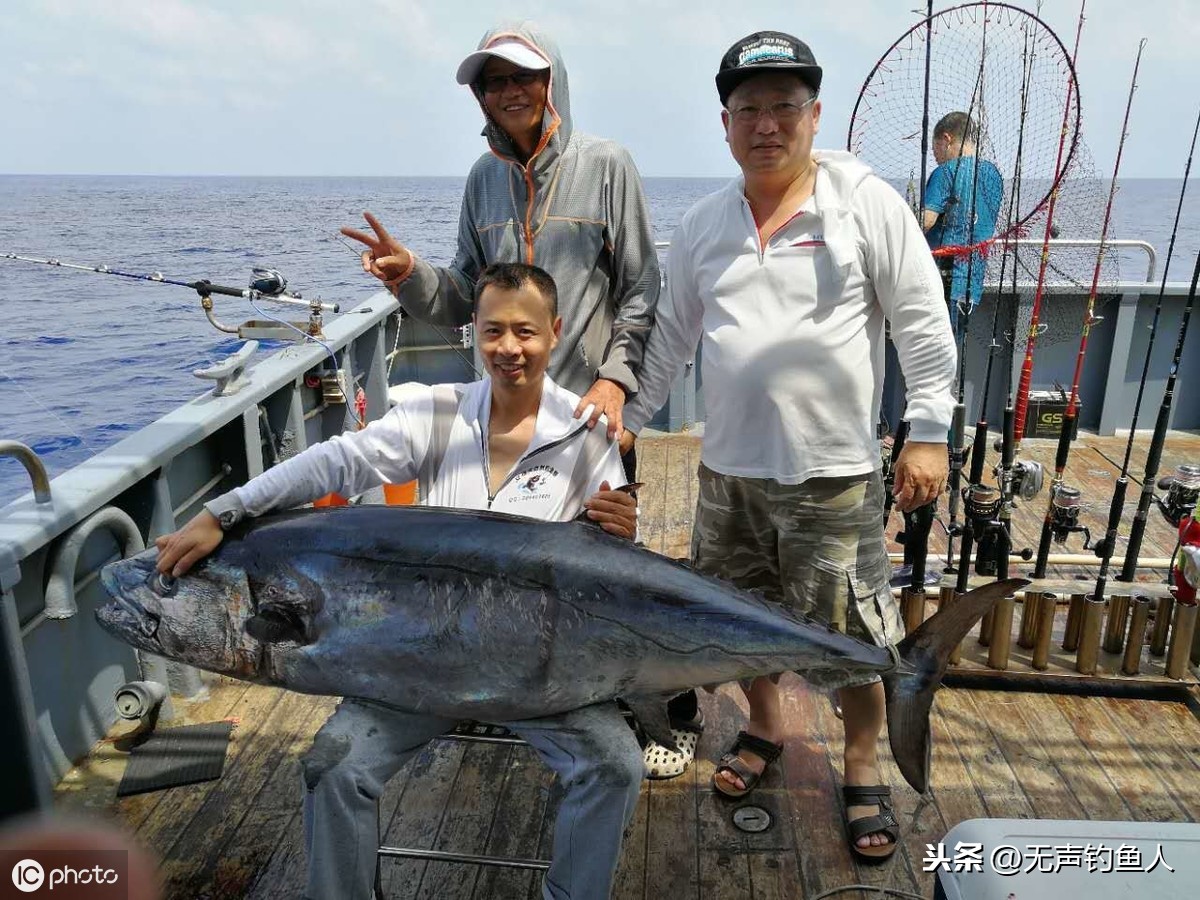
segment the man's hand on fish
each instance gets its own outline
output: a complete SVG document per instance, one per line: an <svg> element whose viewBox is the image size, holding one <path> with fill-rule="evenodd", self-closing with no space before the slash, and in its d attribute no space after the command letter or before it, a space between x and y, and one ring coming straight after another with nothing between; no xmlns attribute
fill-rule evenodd
<svg viewBox="0 0 1200 900"><path fill-rule="evenodd" d="M363 270L381 280L386 284L399 278L411 270L413 259L411 252L403 245L389 234L385 227L369 212L364 212L364 217L375 234L370 234L347 227L340 228L342 234L365 245L368 249L361 254Z"/></svg>
<svg viewBox="0 0 1200 900"><path fill-rule="evenodd" d="M574 418L581 418L591 408L586 424L589 429L594 428L602 414L608 419L608 436L610 440L623 436L622 410L626 399L625 390L616 382L606 379L598 379L581 399L574 413Z"/></svg>
<svg viewBox="0 0 1200 900"><path fill-rule="evenodd" d="M606 481L601 484L601 489L584 503L588 519L597 524L605 531L616 536L633 540L637 529L637 505L636 498L628 492L610 489L610 484Z"/></svg>
<svg viewBox="0 0 1200 900"><path fill-rule="evenodd" d="M160 573L178 577L182 576L196 563L214 551L220 545L224 534L217 518L206 510L202 510L181 529L173 533L158 537L155 542L158 552L157 569Z"/></svg>
<svg viewBox="0 0 1200 900"><path fill-rule="evenodd" d="M916 442L910 441L905 444L896 462L895 479L893 491L900 512L908 512L934 501L944 488L948 477L948 457L946 445L942 443Z"/></svg>

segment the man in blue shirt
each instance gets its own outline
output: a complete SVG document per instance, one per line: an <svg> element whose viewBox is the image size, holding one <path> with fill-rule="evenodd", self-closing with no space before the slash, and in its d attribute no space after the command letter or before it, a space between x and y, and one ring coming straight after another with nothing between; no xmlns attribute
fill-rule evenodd
<svg viewBox="0 0 1200 900"><path fill-rule="evenodd" d="M965 113L956 111L944 116L934 128L933 154L938 166L931 175L927 185L922 223L931 249L950 246L972 246L993 237L1003 194L1003 179L997 167L987 160L976 161L977 124ZM939 266L952 266L951 284L949 297L951 321L957 331L958 312L969 296L972 309L980 303L986 260L984 254L977 250L969 255L965 253L939 258Z"/></svg>

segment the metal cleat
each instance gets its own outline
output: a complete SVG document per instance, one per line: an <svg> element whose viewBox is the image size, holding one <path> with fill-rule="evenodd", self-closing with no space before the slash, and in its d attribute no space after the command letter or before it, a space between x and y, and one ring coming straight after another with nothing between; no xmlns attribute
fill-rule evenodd
<svg viewBox="0 0 1200 900"><path fill-rule="evenodd" d="M246 342L240 350L220 363L209 368L193 370L193 374L198 378L216 381L216 383L211 395L217 397L233 395L248 383L244 377L245 368L250 358L258 349L258 341L251 340Z"/></svg>

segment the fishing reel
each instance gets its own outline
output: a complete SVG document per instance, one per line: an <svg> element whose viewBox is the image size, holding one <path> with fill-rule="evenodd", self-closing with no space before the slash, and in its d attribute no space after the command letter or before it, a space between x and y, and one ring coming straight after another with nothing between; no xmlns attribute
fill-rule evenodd
<svg viewBox="0 0 1200 900"><path fill-rule="evenodd" d="M1053 493L1050 506L1050 523L1052 540L1058 544L1065 544L1071 533L1083 533L1084 538L1083 549L1090 549L1091 537L1089 529L1079 524L1079 517L1082 505L1081 493L1078 489L1064 484L1059 486Z"/></svg>
<svg viewBox="0 0 1200 900"><path fill-rule="evenodd" d="M1040 493L1044 485L1044 468L1039 462L1031 461L1018 461L1014 463L1011 472L1011 485L1012 495L1026 501L1031 501Z"/></svg>
<svg viewBox="0 0 1200 900"><path fill-rule="evenodd" d="M991 523L997 520L1002 501L1002 496L999 490L992 486L980 484L973 484L968 487L964 494L964 511L973 533L980 536Z"/></svg>
<svg viewBox="0 0 1200 900"><path fill-rule="evenodd" d="M269 297L274 297L283 293L287 286L287 279L277 270L259 267L254 267L252 271L252 275L249 287L251 291ZM299 298L299 294L294 295Z"/></svg>
<svg viewBox="0 0 1200 900"><path fill-rule="evenodd" d="M1168 491L1165 498L1156 496L1155 501L1165 518L1177 529L1185 518L1192 515L1200 498L1200 465L1190 464L1181 464L1177 468L1174 476L1169 476L1159 480L1158 489Z"/></svg>

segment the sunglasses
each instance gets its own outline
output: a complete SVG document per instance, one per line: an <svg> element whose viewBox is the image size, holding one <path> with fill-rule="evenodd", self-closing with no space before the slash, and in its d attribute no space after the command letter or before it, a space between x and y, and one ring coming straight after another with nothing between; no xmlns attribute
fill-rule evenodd
<svg viewBox="0 0 1200 900"><path fill-rule="evenodd" d="M527 70L522 70L506 75L488 76L480 79L480 85L484 93L491 94L502 92L510 82L519 87L526 87L541 79L543 73L539 71Z"/></svg>

